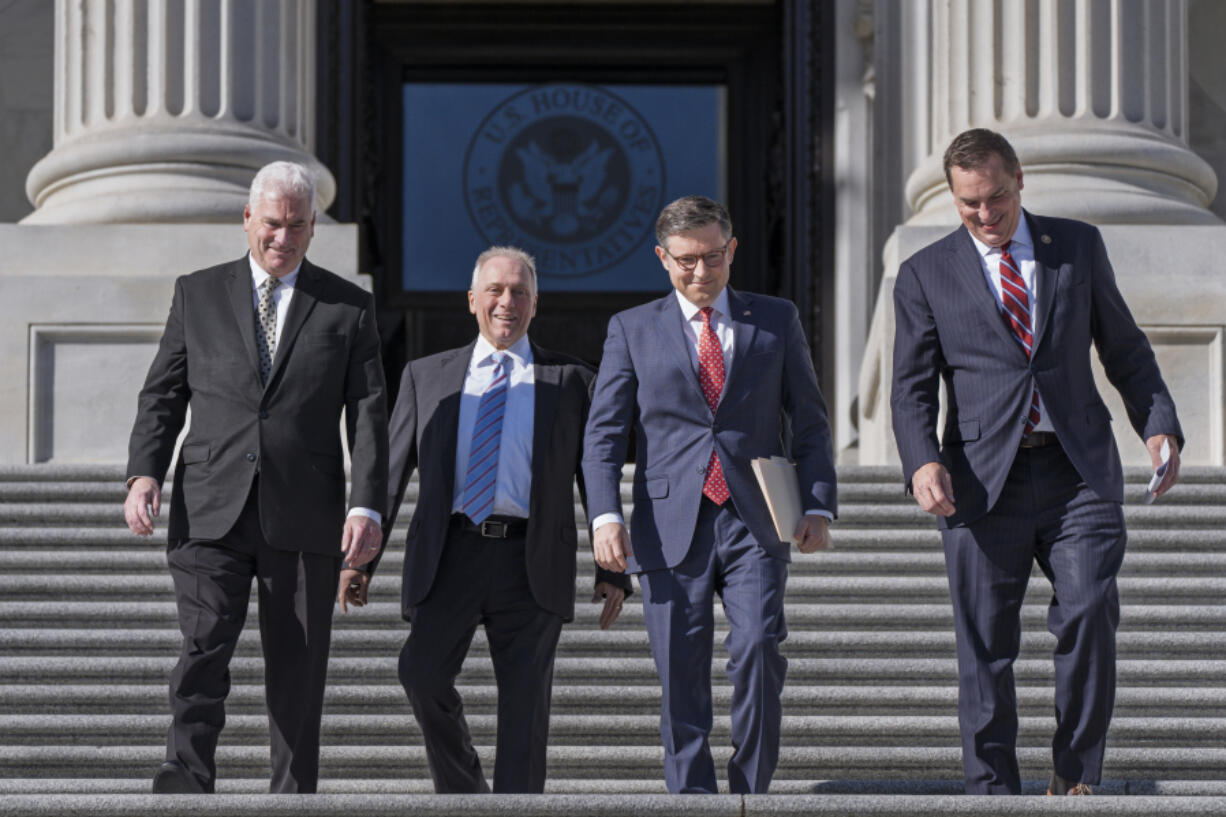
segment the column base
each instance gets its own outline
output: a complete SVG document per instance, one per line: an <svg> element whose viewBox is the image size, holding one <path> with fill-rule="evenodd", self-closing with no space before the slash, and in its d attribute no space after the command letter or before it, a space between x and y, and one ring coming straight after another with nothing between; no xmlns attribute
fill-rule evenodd
<svg viewBox="0 0 1226 817"><path fill-rule="evenodd" d="M138 394L160 338L173 293L173 281L181 274L239 258L248 248L235 211L229 211L230 225L99 225L37 226L0 224L0 291L0 410L0 465L35 463L124 463ZM358 229L355 224L318 225L309 256L312 261L369 289L369 279L358 275Z"/></svg>
<svg viewBox="0 0 1226 817"><path fill-rule="evenodd" d="M238 124L219 123L206 127L171 129L145 123L97 131L57 147L32 169L27 179L27 192L37 209L20 222L28 225L99 223L231 223L241 214L252 178L263 165L280 159L307 165L316 179L318 211L323 212L335 197L335 179L317 159L294 145Z"/></svg>
<svg viewBox="0 0 1226 817"><path fill-rule="evenodd" d="M1216 248L1226 246L1226 226L1175 226L1150 224L1146 225L1109 225L1101 228L1120 288L1137 322L1146 333L1175 402L1188 444L1181 457L1184 465L1226 465L1226 281L1220 274ZM893 287L898 266L915 251L945 234L949 229L909 225L897 228L887 245L884 262L887 273L880 289L860 377L858 421L860 464L899 464L889 412L894 334ZM1149 456L1129 423L1120 396L1105 378L1095 354L1090 351L1098 389L1113 416L1113 427L1124 465L1149 466Z"/></svg>

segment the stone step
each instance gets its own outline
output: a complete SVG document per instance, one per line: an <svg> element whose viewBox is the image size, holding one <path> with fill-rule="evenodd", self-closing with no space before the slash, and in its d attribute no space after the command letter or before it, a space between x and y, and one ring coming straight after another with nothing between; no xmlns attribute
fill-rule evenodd
<svg viewBox="0 0 1226 817"><path fill-rule="evenodd" d="M837 780L878 779L906 780L940 778L957 779L961 776L960 749L955 745L920 747L869 746L793 746L783 745L775 780L820 778ZM161 743L144 745L0 746L0 775L7 777L98 777L132 774L135 769L154 769L165 755ZM662 747L621 744L614 735L603 745L598 743L582 746L550 746L548 752L549 778L568 778L649 779L662 776ZM1185 748L1145 747L1111 747L1103 767L1108 778L1181 779L1220 780L1226 764L1226 749L1208 746L1189 751ZM428 778L425 751L420 745L325 745L321 750L321 778L355 776ZM217 752L219 777L266 777L268 773L268 746L235 744L223 741ZM1019 762L1024 776L1039 778L1050 774L1051 748L1036 746L1018 749ZM716 769L725 768L731 754L729 745L711 746ZM477 752L484 768L493 769L493 747L477 746Z"/></svg>
<svg viewBox="0 0 1226 817"><path fill-rule="evenodd" d="M795 557L789 568L789 583L803 576L945 576L945 563L938 536L934 532L928 549L923 552L902 552L866 550L840 536L836 549L818 554ZM160 551L147 548L119 550L85 549L66 546L55 550L55 570L62 575L95 576L109 574L166 576L166 559ZM1129 550L1120 573L1121 577L1165 578L1179 576L1210 577L1226 576L1226 540L1222 552L1183 553L1179 552L1137 552L1134 541L1129 541ZM0 549L0 575L14 577L26 574L47 574L48 555L39 549L25 549ZM403 564L403 547L394 541L381 561L375 591L380 592L384 584L398 584ZM578 574L581 585L590 585L593 561L588 551L582 550L577 553ZM1031 575L1037 580L1045 580L1037 565Z"/></svg>
<svg viewBox="0 0 1226 817"><path fill-rule="evenodd" d="M48 548L91 549L103 554L148 554L150 558L162 558L167 545L163 526L149 538L136 537L115 520L102 527L74 526L43 527L24 525L17 527L0 527L0 553L15 554L24 551L43 556ZM903 554L941 554L941 538L933 523L927 521L910 528L866 528L846 527L837 522L833 530L834 552L899 552ZM1139 528L1128 530L1128 560L1139 553L1158 552L1198 557L1202 554L1226 552L1226 529ZM407 519L393 531L388 557L401 553L407 527ZM790 571L817 570L817 554L812 558L794 554ZM579 526L578 555L582 559L591 551L586 530Z"/></svg>
<svg viewBox="0 0 1226 817"><path fill-rule="evenodd" d="M55 627L64 628L97 627L100 622L109 627L136 628L167 628L178 620L173 601L135 602L113 601L42 601L0 602L0 619L8 628ZM896 603L849 603L827 604L790 602L786 610L789 630L860 631L911 629L919 631L940 631L952 629L952 614L948 602L927 604ZM1226 628L1226 606L1142 604L1123 604L1120 611L1126 631L1199 632L1216 633ZM334 630L392 628L405 629L399 602L377 600L366 607L335 617ZM1048 595L1036 588L1029 595L1030 602L1021 607L1022 628L1028 632L1046 632ZM627 603L614 629L643 628L641 604L637 592ZM601 606L581 598L576 608L576 620L567 627L595 627ZM249 608L248 621L252 626L258 619L254 604ZM723 618L719 605L714 606L717 623Z"/></svg>
<svg viewBox="0 0 1226 817"><path fill-rule="evenodd" d="M114 502L0 502L0 525L49 527L86 525L123 528L121 505ZM1184 505L1165 504L1145 505L1125 504L1124 511L1126 523L1131 528L1221 529L1226 523L1226 506L1210 504ZM844 528L920 527L935 524L932 517L914 504L894 503L889 504L840 502L837 526L840 530ZM575 522L579 528L586 527L586 519L581 509L576 505ZM407 523L408 514L398 518Z"/></svg>
<svg viewBox="0 0 1226 817"><path fill-rule="evenodd" d="M127 493L122 480L89 481L7 480L0 479L0 503L109 503L113 509L121 505ZM902 490L901 480L892 474L888 480L855 479L838 483L840 504L865 504L914 506L914 499ZM1200 481L1190 479L1182 472L1179 486L1159 501L1164 505L1226 504L1226 469L1220 479L1206 478ZM1125 505L1140 504L1145 492L1148 477L1128 482L1125 491ZM414 477L406 487L403 505L399 515L407 519L418 496L418 481ZM622 486L622 501L628 505L632 502L632 485L627 479ZM172 486L168 481L164 486L164 495L169 497Z"/></svg>
<svg viewBox="0 0 1226 817"><path fill-rule="evenodd" d="M105 656L172 656L178 653L182 638L177 629L102 630L86 629L0 628L0 653L32 657L73 655L85 658ZM908 630L860 632L803 630L791 632L783 647L788 657L949 657L955 654L956 639L952 631L924 631ZM605 631L573 625L563 629L558 648L558 656L648 656L650 647L646 630L628 628ZM1116 636L1120 659L1201 659L1206 654L1206 634L1194 632L1154 632L1126 630ZM336 633L331 648L332 658L398 655L408 633L406 629L355 628ZM1031 633L1023 640L1021 654L1025 659L1049 657L1056 643L1049 633ZM248 657L261 655L260 635L254 627L242 633L236 655ZM488 649L485 633L478 628L471 646L478 654ZM714 644L722 644L728 631L718 626L714 634Z"/></svg>
<svg viewBox="0 0 1226 817"><path fill-rule="evenodd" d="M900 599L910 603L939 603L949 599L948 580L943 576L897 576L791 575L787 583L788 605L810 602L880 603L885 605ZM0 596L14 602L21 599L43 599L66 595L79 602L119 598L143 601L174 600L173 585L169 574L109 575L54 574L45 572L25 575L0 575ZM1131 604L1182 604L1215 605L1226 603L1226 577L1183 576L1158 578L1126 576L1118 581L1121 601ZM385 580L378 575L371 588L371 598L386 601L400 598L400 583L393 573ZM1029 586L1031 601L1038 601L1036 594L1050 600L1051 588L1046 582L1038 581ZM578 578L579 597L593 585L591 575ZM812 558L819 561L824 555L818 554ZM631 597L636 603L640 593Z"/></svg>
<svg viewBox="0 0 1226 817"><path fill-rule="evenodd" d="M957 677L955 658L855 658L791 658L788 665L788 683L797 685L866 683L895 685L949 683ZM0 683L101 683L109 681L150 683L164 680L175 661L174 657L110 656L104 661L85 662L75 656L16 656L0 662ZM560 657L555 661L554 684L610 683L656 685L659 681L650 657L601 657ZM1218 684L1226 671L1226 660L1154 660L1138 659L1120 661L1118 668L1119 685L1170 686ZM328 664L334 684L358 677L366 684L378 679L390 684L398 683L395 654L377 658L334 657ZM1020 683L1052 682L1053 669L1051 659L1019 659L1013 667ZM462 683L493 683L492 665L487 655L469 655L460 678ZM263 660L253 657L236 657L231 664L232 676L237 683L252 683L263 678ZM716 655L711 663L713 684L727 683L722 676L726 657Z"/></svg>
<svg viewBox="0 0 1226 817"><path fill-rule="evenodd" d="M956 715L957 691L952 681L938 684L879 685L871 684L785 685L782 698L785 713L814 712L862 717ZM15 715L126 713L141 715L166 712L167 685L164 677L141 683L16 683L0 685L0 712ZM1151 686L1124 686L1117 690L1116 713L1119 717L1210 718L1226 711L1226 686L1164 686L1157 696ZM558 683L553 688L552 711L557 714L658 715L661 694L658 685L573 685ZM399 683L387 683L384 677L360 683L333 675L326 692L326 711L330 714L363 714L405 711L406 699ZM263 686L256 681L237 680L227 699L228 713L264 715L265 705ZM1052 710L1052 690L1047 684L1022 680L1017 689L1020 714L1029 717L1049 717ZM491 714L496 710L497 692L493 685L461 683L457 685L468 713ZM715 711L727 711L731 701L731 686L717 682L711 690Z"/></svg>
<svg viewBox="0 0 1226 817"><path fill-rule="evenodd" d="M794 709L782 715L783 744L813 746L877 746L939 747L958 743L959 735L956 713L943 716L902 715L867 718L856 716L802 714ZM96 715L0 715L0 733L7 745L44 746L87 744L92 746L162 744L169 721L166 715L98 714ZM1226 718L1119 717L1113 719L1111 727L1112 750L1124 746L1201 748L1219 746L1226 726ZM406 704L400 712L380 712L376 718L368 714L324 714L321 741L328 746L417 745L422 735ZM551 717L549 746L592 745L608 739L611 725L609 715L556 713ZM660 725L658 714L625 713L614 720L618 746L658 746ZM268 720L263 715L230 715L226 721L224 742L231 745L268 745ZM1050 712L1047 716L1019 718L1019 746L1048 746L1056 723ZM465 714L476 745L492 747L496 733L496 714L470 712ZM714 743L730 742L730 717L717 713L711 735Z"/></svg>
<svg viewBox="0 0 1226 817"><path fill-rule="evenodd" d="M18 482L107 482L122 485L126 477L123 464L77 464L43 463L31 465L0 464L0 484ZM839 465L836 469L840 486L861 483L893 483L901 494L902 488L902 476L899 467L894 465ZM1223 484L1226 480L1226 466L1193 466L1183 465L1180 470L1180 485L1207 483ZM1130 484L1145 484L1150 478L1150 469L1142 466L1125 466L1123 470L1125 481ZM629 463L623 470L622 483L627 483L633 478L634 466ZM416 481L415 475L410 484Z"/></svg>
<svg viewBox="0 0 1226 817"><path fill-rule="evenodd" d="M142 815L189 817L205 813L214 817L264 817L268 815L292 815L296 817L401 817L409 813L421 817L504 817L510 813L541 817L608 817L612 815L732 817L785 817L796 814L823 817L963 817L1066 814L1071 809L1081 814L1133 817L1218 817L1226 813L1226 806L1214 798L1192 795L1113 796L1084 798L1072 806L1058 798L998 798L940 794L816 794L800 785L789 790L807 792L755 795L704 795L625 794L623 789L601 787L582 794L510 795L446 795L385 793L294 795L228 794L204 798L188 796L174 797L134 794L13 795L0 800L0 817L135 817ZM1042 783L1035 780L1025 791L1041 794ZM1155 787L1142 780L1135 785L1144 791ZM1116 784L1115 791L1125 791L1128 783Z"/></svg>

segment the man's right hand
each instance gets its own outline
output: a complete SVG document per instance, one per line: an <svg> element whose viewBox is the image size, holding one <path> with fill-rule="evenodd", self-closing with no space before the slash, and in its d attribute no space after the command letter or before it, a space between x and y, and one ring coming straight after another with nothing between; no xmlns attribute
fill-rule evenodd
<svg viewBox="0 0 1226 817"><path fill-rule="evenodd" d="M607 522L594 532L593 539L593 550L596 563L603 569L617 573L625 572L628 566L627 560L632 554L628 533L624 525L616 522Z"/></svg>
<svg viewBox="0 0 1226 817"><path fill-rule="evenodd" d="M349 606L360 607L367 605L370 574L366 572L351 568L343 568L339 575L337 599L342 612L347 614Z"/></svg>
<svg viewBox="0 0 1226 817"><path fill-rule="evenodd" d="M131 484L124 506L124 518L130 530L137 535L148 536L154 532L154 520L160 513L161 490L157 482L149 477L138 477Z"/></svg>
<svg viewBox="0 0 1226 817"><path fill-rule="evenodd" d="M917 469L911 479L912 492L917 502L924 511L937 516L948 517L955 513L955 499L950 475L944 465L938 462L930 462Z"/></svg>

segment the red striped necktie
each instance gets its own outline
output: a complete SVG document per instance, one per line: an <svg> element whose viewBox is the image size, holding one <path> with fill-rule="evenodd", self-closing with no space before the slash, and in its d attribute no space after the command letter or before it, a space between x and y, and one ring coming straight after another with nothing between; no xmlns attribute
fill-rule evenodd
<svg viewBox="0 0 1226 817"><path fill-rule="evenodd" d="M1002 304L1004 311L1014 335L1023 348L1027 358L1031 357L1033 340L1032 331L1032 318L1029 299L1024 279L1020 273L1020 268L1009 252L1010 241L1001 246L1000 272ZM1036 388L1032 390L1032 399L1025 426L1025 434L1029 436L1041 418L1039 396Z"/></svg>

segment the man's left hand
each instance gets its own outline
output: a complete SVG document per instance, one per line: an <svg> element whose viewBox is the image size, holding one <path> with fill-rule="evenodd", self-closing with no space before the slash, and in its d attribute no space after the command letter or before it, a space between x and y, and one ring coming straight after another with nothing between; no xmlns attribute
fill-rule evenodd
<svg viewBox="0 0 1226 817"><path fill-rule="evenodd" d="M1146 447L1150 455L1154 471L1162 464L1161 450L1164 441L1169 444L1169 460L1167 470L1158 486L1154 491L1154 498L1160 497L1177 483L1180 461L1180 456L1178 440L1174 436L1159 434L1146 439Z"/></svg>
<svg viewBox="0 0 1226 817"><path fill-rule="evenodd" d="M341 551L344 558L349 565L357 567L369 563L379 552L382 540L382 528L372 518L355 513L345 520L342 536Z"/></svg>
<svg viewBox="0 0 1226 817"><path fill-rule="evenodd" d="M793 537L801 553L812 553L816 551L829 549L831 545L828 528L828 520L823 516L815 514L807 514L802 516L797 526Z"/></svg>
<svg viewBox="0 0 1226 817"><path fill-rule="evenodd" d="M618 617L621 611L625 595L625 590L608 582L601 582L596 584L591 603L599 603L603 597L604 606L599 619L600 629L604 630L609 628Z"/></svg>

